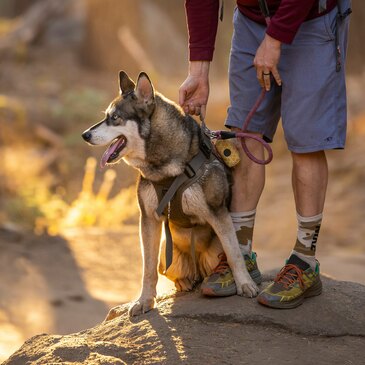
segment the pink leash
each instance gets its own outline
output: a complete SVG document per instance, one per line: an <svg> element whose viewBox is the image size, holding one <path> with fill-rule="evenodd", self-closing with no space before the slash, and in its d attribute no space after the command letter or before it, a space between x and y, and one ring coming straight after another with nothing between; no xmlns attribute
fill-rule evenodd
<svg viewBox="0 0 365 365"><path fill-rule="evenodd" d="M262 138L256 135L251 134L246 132L248 128L250 122L253 116L262 102L266 94L265 88L262 88L261 92L254 105L247 116L243 124L242 128L242 132L233 132L220 130L216 131L210 131L206 126L203 119L202 121L202 125L204 132L212 138L220 139L239 138L243 149L247 156L253 161L258 164L265 165L271 162L273 158L273 153L270 145ZM263 160L257 158L251 153L246 144L246 138L255 140L262 144L262 145L268 154L268 158ZM270 23L270 16L266 1L264 0L259 0L259 4L267 25L271 24Z"/></svg>
<svg viewBox="0 0 365 365"><path fill-rule="evenodd" d="M210 138L217 139L222 139L239 138L243 149L247 156L253 161L258 164L265 165L271 162L273 158L273 153L270 145L262 138L258 136L251 133L246 132L250 122L253 116L262 102L266 93L266 89L262 88L261 92L254 105L247 116L243 124L242 132L235 132L220 130L214 131L210 131L206 126L204 120L202 120L202 127L204 131ZM255 140L262 144L268 155L267 159L259 159L253 155L247 146L246 142L246 138Z"/></svg>

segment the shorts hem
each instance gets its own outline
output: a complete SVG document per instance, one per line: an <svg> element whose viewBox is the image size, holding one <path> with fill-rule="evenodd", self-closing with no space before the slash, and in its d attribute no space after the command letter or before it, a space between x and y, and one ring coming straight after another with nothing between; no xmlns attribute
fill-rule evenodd
<svg viewBox="0 0 365 365"><path fill-rule="evenodd" d="M317 152L326 150L337 149L344 149L346 144L342 143L334 143L332 144L309 146L304 147L289 145L288 143L288 148L291 152L298 153L306 153Z"/></svg>
<svg viewBox="0 0 365 365"><path fill-rule="evenodd" d="M227 119L224 123L224 125L228 128L237 128L242 129L242 123L240 122L236 122L228 120ZM257 126L256 126L251 122L247 131L248 132L256 133L265 134L264 130L261 128Z"/></svg>
<svg viewBox="0 0 365 365"><path fill-rule="evenodd" d="M257 133L261 134L264 141L268 143L272 143L273 139L273 137L271 137L265 134L264 130L262 128L251 125L253 123L250 123L250 125L248 129L244 132L253 133ZM237 125L237 123L233 122L226 121L224 124L227 128L237 128L241 129L241 125Z"/></svg>
<svg viewBox="0 0 365 365"><path fill-rule="evenodd" d="M256 126L251 122L247 131L245 132L257 133L261 134L266 142L271 143L273 140L273 136L268 136L263 129L257 126ZM233 121L226 120L225 122L225 126L228 128L232 128L232 127L241 129L242 127L242 123L238 123Z"/></svg>

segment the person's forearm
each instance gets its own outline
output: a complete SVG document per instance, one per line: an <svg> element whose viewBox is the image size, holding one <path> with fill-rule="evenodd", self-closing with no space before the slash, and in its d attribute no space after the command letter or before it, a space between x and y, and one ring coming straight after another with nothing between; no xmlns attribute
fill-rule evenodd
<svg viewBox="0 0 365 365"><path fill-rule="evenodd" d="M190 61L189 64L189 75L194 76L204 76L208 77L209 73L210 63L210 61Z"/></svg>
<svg viewBox="0 0 365 365"><path fill-rule="evenodd" d="M272 48L277 49L281 49L282 42L272 37L268 34L266 32L265 37L265 39L268 45Z"/></svg>

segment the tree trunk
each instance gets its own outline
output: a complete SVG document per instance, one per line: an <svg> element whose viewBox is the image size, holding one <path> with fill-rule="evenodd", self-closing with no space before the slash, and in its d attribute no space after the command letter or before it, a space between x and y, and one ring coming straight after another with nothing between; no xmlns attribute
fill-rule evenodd
<svg viewBox="0 0 365 365"><path fill-rule="evenodd" d="M141 30L140 26L141 22L139 1L131 0L102 0L86 0L86 32L84 44L81 53L81 57L85 64L98 68L107 69L113 71L117 71L122 67L134 72L138 72L138 65L135 65L133 58L125 48L121 44L118 38L118 31L122 26L129 28L135 38L141 36Z"/></svg>

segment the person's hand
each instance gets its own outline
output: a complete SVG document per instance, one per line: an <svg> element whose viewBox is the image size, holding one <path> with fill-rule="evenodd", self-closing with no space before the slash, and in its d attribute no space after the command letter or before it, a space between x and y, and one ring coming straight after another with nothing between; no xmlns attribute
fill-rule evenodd
<svg viewBox="0 0 365 365"><path fill-rule="evenodd" d="M257 73L257 77L260 84L263 87L269 92L271 85L271 74L272 74L277 84L281 87L281 78L277 68L279 62L281 51L281 42L271 37L266 33L264 39L257 50L256 55L254 61L254 65L256 69Z"/></svg>
<svg viewBox="0 0 365 365"><path fill-rule="evenodd" d="M206 107L208 99L209 93L209 69L210 61L192 61L189 65L189 74L185 81L181 84L179 91L179 103L185 112L194 115L201 115L202 118L205 118Z"/></svg>

